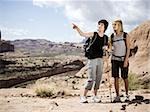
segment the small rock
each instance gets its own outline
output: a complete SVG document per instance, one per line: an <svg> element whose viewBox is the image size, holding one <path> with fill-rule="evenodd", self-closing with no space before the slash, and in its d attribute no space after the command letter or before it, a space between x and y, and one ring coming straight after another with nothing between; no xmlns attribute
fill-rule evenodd
<svg viewBox="0 0 150 112"><path fill-rule="evenodd" d="M137 106L138 104L137 103L133 106Z"/></svg>
<svg viewBox="0 0 150 112"><path fill-rule="evenodd" d="M132 104L132 101L130 101L129 100L128 105Z"/></svg>
<svg viewBox="0 0 150 112"><path fill-rule="evenodd" d="M103 84L106 82L104 81L100 82Z"/></svg>
<svg viewBox="0 0 150 112"><path fill-rule="evenodd" d="M135 95L135 99L137 100L141 100L141 101L145 98L143 96L139 95Z"/></svg>
<svg viewBox="0 0 150 112"><path fill-rule="evenodd" d="M65 79L66 83L68 80L69 79Z"/></svg>
<svg viewBox="0 0 150 112"><path fill-rule="evenodd" d="M124 97L123 93L121 96L120 94L120 97Z"/></svg>
<svg viewBox="0 0 150 112"><path fill-rule="evenodd" d="M134 94L132 93L134 92L129 92L130 95Z"/></svg>
<svg viewBox="0 0 150 112"><path fill-rule="evenodd" d="M125 92L125 90L123 89L120 90L123 92Z"/></svg>
<svg viewBox="0 0 150 112"><path fill-rule="evenodd" d="M137 100L138 105L139 104L142 104L141 100Z"/></svg>
<svg viewBox="0 0 150 112"><path fill-rule="evenodd" d="M136 99L132 99L131 103L136 103L138 101Z"/></svg>
<svg viewBox="0 0 150 112"><path fill-rule="evenodd" d="M143 102L146 104L150 104L150 99L145 99Z"/></svg>
<svg viewBox="0 0 150 112"><path fill-rule="evenodd" d="M57 98L57 95L55 95L50 98L54 99Z"/></svg>
<svg viewBox="0 0 150 112"><path fill-rule="evenodd" d="M54 105L59 106L57 102L54 103L56 104Z"/></svg>
<svg viewBox="0 0 150 112"><path fill-rule="evenodd" d="M77 89L75 88L73 84L72 89L75 90Z"/></svg>
<svg viewBox="0 0 150 112"><path fill-rule="evenodd" d="M122 110L126 110L126 105L122 105L121 111Z"/></svg>
<svg viewBox="0 0 150 112"><path fill-rule="evenodd" d="M80 94L75 94L75 96L80 96Z"/></svg>
<svg viewBox="0 0 150 112"><path fill-rule="evenodd" d="M23 97L23 94L21 92L20 96Z"/></svg>
<svg viewBox="0 0 150 112"><path fill-rule="evenodd" d="M72 81L72 84L76 84L76 82L74 81Z"/></svg>
<svg viewBox="0 0 150 112"><path fill-rule="evenodd" d="M56 105L54 106L59 106L57 102L53 101L52 104Z"/></svg>

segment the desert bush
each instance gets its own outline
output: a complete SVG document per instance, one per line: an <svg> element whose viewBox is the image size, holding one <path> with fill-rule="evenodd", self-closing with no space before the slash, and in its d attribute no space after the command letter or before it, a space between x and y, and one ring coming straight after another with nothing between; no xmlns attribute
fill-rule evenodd
<svg viewBox="0 0 150 112"><path fill-rule="evenodd" d="M144 81L146 82L141 82L142 84L142 89L150 89L150 82L148 81Z"/></svg>
<svg viewBox="0 0 150 112"><path fill-rule="evenodd" d="M40 84L36 87L35 88L35 92L37 96L42 97L51 97L54 93L54 91L52 87L51 89L48 85L42 84L40 86Z"/></svg>
<svg viewBox="0 0 150 112"><path fill-rule="evenodd" d="M41 98L45 97L49 97L53 98L54 96L55 98L58 97L67 96L69 94L66 92L67 91L63 89L65 88L59 88L57 85L53 84L36 84L36 87L34 88L35 90L36 96L43 97Z"/></svg>
<svg viewBox="0 0 150 112"><path fill-rule="evenodd" d="M131 73L128 74L129 90L136 90L140 88L141 88L141 86L137 76L137 74Z"/></svg>
<svg viewBox="0 0 150 112"><path fill-rule="evenodd" d="M137 74L131 73L129 73L128 76L128 89L132 91L135 90L136 90L141 88L141 84L137 76ZM123 85L124 87L124 82L121 78L121 83L120 81L122 87Z"/></svg>

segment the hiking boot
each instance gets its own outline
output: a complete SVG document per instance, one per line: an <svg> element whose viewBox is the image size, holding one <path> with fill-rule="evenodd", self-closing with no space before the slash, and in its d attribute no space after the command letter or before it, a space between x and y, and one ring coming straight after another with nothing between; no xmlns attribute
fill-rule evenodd
<svg viewBox="0 0 150 112"><path fill-rule="evenodd" d="M96 103L100 103L101 101L99 97L97 96L93 96L91 99L92 102Z"/></svg>
<svg viewBox="0 0 150 112"><path fill-rule="evenodd" d="M129 95L126 95L125 102L131 101L129 99Z"/></svg>
<svg viewBox="0 0 150 112"><path fill-rule="evenodd" d="M83 103L88 103L87 98L85 96L81 96L80 98L80 102Z"/></svg>
<svg viewBox="0 0 150 112"><path fill-rule="evenodd" d="M113 101L113 103L121 102L120 96L116 96Z"/></svg>

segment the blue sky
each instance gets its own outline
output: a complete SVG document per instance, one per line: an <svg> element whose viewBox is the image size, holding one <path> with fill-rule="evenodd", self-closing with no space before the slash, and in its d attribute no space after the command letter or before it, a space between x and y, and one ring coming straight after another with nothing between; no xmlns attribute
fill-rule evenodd
<svg viewBox="0 0 150 112"><path fill-rule="evenodd" d="M80 28L84 31L96 31L97 21L104 18L108 20L110 23L108 31L105 33L109 35L111 31L112 33L111 23L114 19L118 18L123 20L125 29L126 31L130 31L143 22L150 19L149 12L150 14L150 4L149 0L135 0L134 2L130 0L123 1L117 0L92 0L94 1L88 0L79 0L81 1L75 0L0 0L0 29L2 33L2 39L8 40L23 39L45 39L56 42L63 42L67 41L72 42L80 42L83 38L78 35L72 28L71 24L72 22L78 24Z"/></svg>

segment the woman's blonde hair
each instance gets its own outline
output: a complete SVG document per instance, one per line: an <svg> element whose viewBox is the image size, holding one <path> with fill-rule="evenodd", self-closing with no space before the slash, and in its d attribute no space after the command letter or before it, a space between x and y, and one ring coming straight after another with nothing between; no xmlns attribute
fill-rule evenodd
<svg viewBox="0 0 150 112"><path fill-rule="evenodd" d="M123 24L122 20L116 20L115 19L114 24L118 24L119 26L118 30L121 32L125 31L123 29Z"/></svg>

